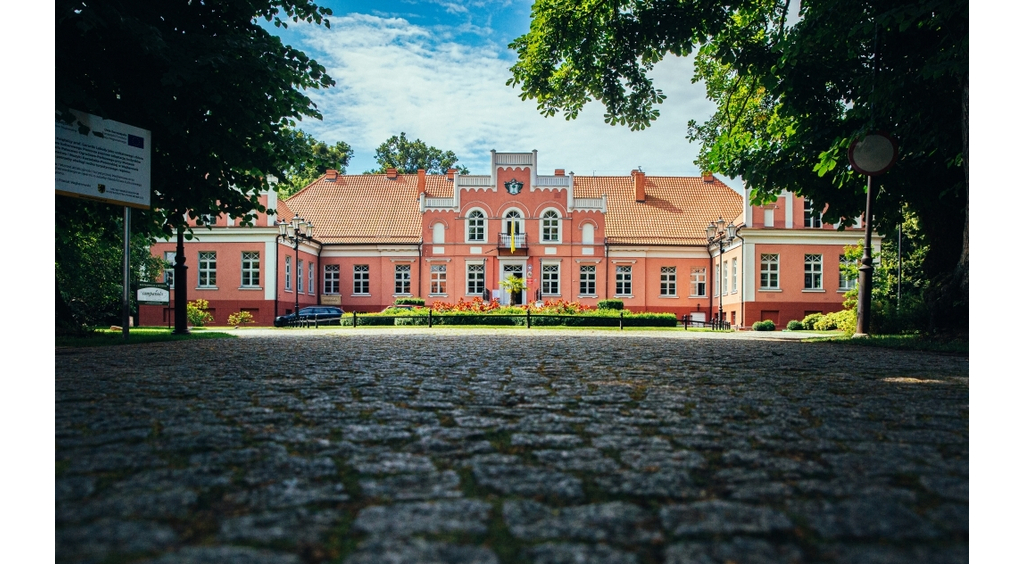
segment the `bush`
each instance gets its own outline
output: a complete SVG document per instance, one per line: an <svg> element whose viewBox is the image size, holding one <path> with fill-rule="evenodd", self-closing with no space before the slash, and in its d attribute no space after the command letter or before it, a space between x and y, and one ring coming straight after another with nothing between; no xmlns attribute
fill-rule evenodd
<svg viewBox="0 0 1024 564"><path fill-rule="evenodd" d="M607 299L598 301L598 310L621 310L624 308L624 304L623 300L619 299Z"/></svg>
<svg viewBox="0 0 1024 564"><path fill-rule="evenodd" d="M756 322L752 325L752 329L756 331L774 331L776 327L772 320L764 320Z"/></svg>
<svg viewBox="0 0 1024 564"><path fill-rule="evenodd" d="M423 298L411 297L405 297L401 298L397 298L395 301L395 305L406 305L421 306L425 306L425 301Z"/></svg>
<svg viewBox="0 0 1024 564"><path fill-rule="evenodd" d="M815 328L815 324L824 316L820 313L810 313L802 320L802 324L806 330L810 330Z"/></svg>
<svg viewBox="0 0 1024 564"><path fill-rule="evenodd" d="M239 326L254 322L254 317L249 311L240 311L231 314L228 318L228 324L234 326Z"/></svg>
<svg viewBox="0 0 1024 564"><path fill-rule="evenodd" d="M198 299L186 304L188 323L192 326L197 327L201 327L208 323L212 323L215 319L208 311L209 304L207 300Z"/></svg>
<svg viewBox="0 0 1024 564"><path fill-rule="evenodd" d="M849 309L834 312L821 316L815 323L813 329L819 331L825 331L840 330L848 334L854 334L856 327L856 322L857 314L855 310Z"/></svg>
<svg viewBox="0 0 1024 564"><path fill-rule="evenodd" d="M792 320L787 323L786 329L790 331L800 331L805 329L804 325L801 321L797 320Z"/></svg>

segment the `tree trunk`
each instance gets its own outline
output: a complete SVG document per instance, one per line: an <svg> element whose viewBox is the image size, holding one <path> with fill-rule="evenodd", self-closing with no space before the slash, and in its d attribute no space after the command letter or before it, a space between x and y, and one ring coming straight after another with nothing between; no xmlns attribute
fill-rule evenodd
<svg viewBox="0 0 1024 564"><path fill-rule="evenodd" d="M956 278L959 282L962 300L965 304L969 304L969 178L969 160L968 147L969 125L969 88L968 77L965 73L962 86L962 131L963 153L963 165L965 177L965 196L967 200L965 210L962 252L956 270Z"/></svg>

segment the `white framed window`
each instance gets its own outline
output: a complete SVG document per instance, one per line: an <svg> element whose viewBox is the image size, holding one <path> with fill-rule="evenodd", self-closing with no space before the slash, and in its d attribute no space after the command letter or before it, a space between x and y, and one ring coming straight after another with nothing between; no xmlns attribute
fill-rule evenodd
<svg viewBox="0 0 1024 564"><path fill-rule="evenodd" d="M632 266L616 266L616 296L628 296L632 295Z"/></svg>
<svg viewBox="0 0 1024 564"><path fill-rule="evenodd" d="M216 252L199 252L198 259L198 286L201 288L211 288L216 287Z"/></svg>
<svg viewBox="0 0 1024 564"><path fill-rule="evenodd" d="M809 228L821 228L822 226L821 215L814 212L813 210L811 201L805 198L804 201L804 227Z"/></svg>
<svg viewBox="0 0 1024 564"><path fill-rule="evenodd" d="M731 262L732 276L732 281L731 292L736 294L737 290L738 262L738 258L733 258Z"/></svg>
<svg viewBox="0 0 1024 564"><path fill-rule="evenodd" d="M546 210L541 217L541 238L542 242L551 243L556 243L560 242L560 216L555 210Z"/></svg>
<svg viewBox="0 0 1024 564"><path fill-rule="evenodd" d="M174 266L176 258L176 251L166 251L164 254L164 259L165 263L163 273L164 271L163 281L173 289L174 285Z"/></svg>
<svg viewBox="0 0 1024 564"><path fill-rule="evenodd" d="M823 289L822 275L823 269L823 258L821 254L805 254L805 274L804 289Z"/></svg>
<svg viewBox="0 0 1024 564"><path fill-rule="evenodd" d="M256 251L243 251L241 258L241 287L259 287L260 281L260 253Z"/></svg>
<svg viewBox="0 0 1024 564"><path fill-rule="evenodd" d="M467 295L481 295L484 293L485 285L484 275L485 273L483 264L471 264L467 264Z"/></svg>
<svg viewBox="0 0 1024 564"><path fill-rule="evenodd" d="M721 279L720 284L716 284L716 293L719 291L719 285L721 293L716 294L718 295L723 295L728 292L729 283L728 276L728 262L723 259L719 266Z"/></svg>
<svg viewBox="0 0 1024 564"><path fill-rule="evenodd" d="M411 265L407 264L395 264L395 294L410 294L411 288Z"/></svg>
<svg viewBox="0 0 1024 564"><path fill-rule="evenodd" d="M580 284L579 292L581 295L590 296L596 295L596 265L581 265L579 278Z"/></svg>
<svg viewBox="0 0 1024 564"><path fill-rule="evenodd" d="M296 267L297 292L301 294L304 290L304 278L303 261L298 259Z"/></svg>
<svg viewBox="0 0 1024 564"><path fill-rule="evenodd" d="M486 219L482 211L478 210L474 210L469 213L467 221L467 242L482 242L486 241Z"/></svg>
<svg viewBox="0 0 1024 564"><path fill-rule="evenodd" d="M443 223L438 222L433 225L432 230L432 244L445 244L445 227Z"/></svg>
<svg viewBox="0 0 1024 564"><path fill-rule="evenodd" d="M359 294L366 295L370 293L369 265L353 265L353 294Z"/></svg>
<svg viewBox="0 0 1024 564"><path fill-rule="evenodd" d="M585 244L590 245L594 244L595 236L595 225L591 223L585 223L582 227L582 243Z"/></svg>
<svg viewBox="0 0 1024 564"><path fill-rule="evenodd" d="M761 254L760 288L765 289L779 289L779 254Z"/></svg>
<svg viewBox="0 0 1024 564"><path fill-rule="evenodd" d="M542 295L560 295L560 264L542 264L541 275L541 291Z"/></svg>
<svg viewBox="0 0 1024 564"><path fill-rule="evenodd" d="M666 297L675 297L677 294L677 288L676 267L661 267L661 296Z"/></svg>
<svg viewBox="0 0 1024 564"><path fill-rule="evenodd" d="M315 273L316 271L314 262L310 261L308 264L307 279L307 292L310 296L315 294L315 287L314 283L315 279Z"/></svg>
<svg viewBox="0 0 1024 564"><path fill-rule="evenodd" d="M445 264L436 264L431 266L430 271L430 293L433 295L446 295L447 269Z"/></svg>
<svg viewBox="0 0 1024 564"><path fill-rule="evenodd" d="M701 267L699 268L691 268L690 286L690 297L706 297L706 268Z"/></svg>
<svg viewBox="0 0 1024 564"><path fill-rule="evenodd" d="M292 292L292 257L286 255L285 260L285 291Z"/></svg>
<svg viewBox="0 0 1024 564"><path fill-rule="evenodd" d="M858 276L859 272L856 270L858 262L856 259L849 259L845 256L841 254L840 259L839 282L839 291L845 292L854 289L858 282Z"/></svg>
<svg viewBox="0 0 1024 564"><path fill-rule="evenodd" d="M340 291L340 266L336 264L324 265L324 283L323 285L325 294L338 294Z"/></svg>

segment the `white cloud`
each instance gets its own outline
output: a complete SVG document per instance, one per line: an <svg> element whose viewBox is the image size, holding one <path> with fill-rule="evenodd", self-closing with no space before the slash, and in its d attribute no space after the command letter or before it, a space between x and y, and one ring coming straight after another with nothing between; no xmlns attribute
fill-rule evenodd
<svg viewBox="0 0 1024 564"><path fill-rule="evenodd" d="M308 28L304 41L335 80L338 86L312 95L324 115L324 122L305 122L302 127L324 141L343 140L353 145L356 155L349 172L360 172L374 167L373 149L390 136L403 132L436 147L453 150L473 172L484 172L489 164L489 150L520 151L538 150L541 174L560 167L581 174L623 175L639 165L649 174L694 175L699 173L693 162L698 148L685 140L686 124L689 119L705 120L714 108L704 97L703 86L691 84L692 62L674 57L659 64L652 73L655 83L669 98L660 106L661 116L647 131L633 132L622 126L609 126L603 122L603 106L595 102L587 106L576 121L567 122L562 117L543 118L532 100L520 100L517 90L505 85L515 56L502 45L486 43L471 46L458 42L458 30L417 26L401 18L353 14L332 20L332 29Z"/></svg>

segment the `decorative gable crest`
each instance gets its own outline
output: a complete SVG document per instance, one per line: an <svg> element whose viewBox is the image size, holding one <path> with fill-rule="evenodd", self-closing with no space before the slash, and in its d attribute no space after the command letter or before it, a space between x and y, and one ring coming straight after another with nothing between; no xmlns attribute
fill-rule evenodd
<svg viewBox="0 0 1024 564"><path fill-rule="evenodd" d="M509 181L505 181L504 185L509 194L516 195L520 193L524 185L523 183L514 178Z"/></svg>

